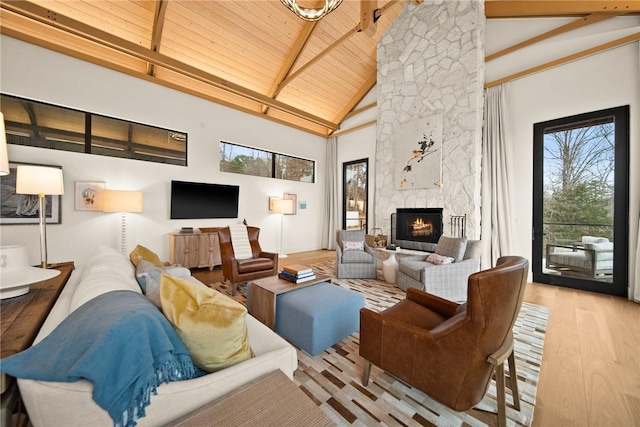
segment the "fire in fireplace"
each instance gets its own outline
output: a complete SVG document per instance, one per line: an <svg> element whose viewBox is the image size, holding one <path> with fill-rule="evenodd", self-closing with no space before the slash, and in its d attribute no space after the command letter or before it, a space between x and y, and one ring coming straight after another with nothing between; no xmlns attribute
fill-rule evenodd
<svg viewBox="0 0 640 427"><path fill-rule="evenodd" d="M443 231L442 214L443 208L398 208L396 211L396 239L401 240L417 242L437 243Z"/></svg>

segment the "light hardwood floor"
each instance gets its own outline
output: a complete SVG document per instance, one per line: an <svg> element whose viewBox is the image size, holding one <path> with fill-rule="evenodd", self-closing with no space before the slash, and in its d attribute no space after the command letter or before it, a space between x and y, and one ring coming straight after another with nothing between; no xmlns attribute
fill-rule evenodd
<svg viewBox="0 0 640 427"><path fill-rule="evenodd" d="M640 305L622 298L535 283L530 283L527 288L525 301L550 308L550 314L543 352L543 359L537 392L536 405L532 427L564 426L623 427L640 426L640 332ZM321 250L294 254L280 260L280 268L287 264L320 262L335 258L335 252ZM223 280L221 268L217 267L214 271L196 270L193 275L205 283Z"/></svg>

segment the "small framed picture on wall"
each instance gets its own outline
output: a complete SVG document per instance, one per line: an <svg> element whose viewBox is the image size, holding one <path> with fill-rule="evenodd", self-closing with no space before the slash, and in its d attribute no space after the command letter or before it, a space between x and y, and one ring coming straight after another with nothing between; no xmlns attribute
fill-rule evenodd
<svg viewBox="0 0 640 427"><path fill-rule="evenodd" d="M75 183L75 210L86 211L102 211L103 205L103 195L105 188L105 182L77 181Z"/></svg>

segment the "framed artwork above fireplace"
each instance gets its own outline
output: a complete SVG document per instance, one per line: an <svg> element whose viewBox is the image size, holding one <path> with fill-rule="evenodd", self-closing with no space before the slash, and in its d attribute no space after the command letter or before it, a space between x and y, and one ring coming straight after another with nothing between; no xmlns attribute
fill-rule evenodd
<svg viewBox="0 0 640 427"><path fill-rule="evenodd" d="M440 188L442 184L442 150L443 114L435 114L425 118L402 124L395 130L396 164L396 189L404 189Z"/></svg>

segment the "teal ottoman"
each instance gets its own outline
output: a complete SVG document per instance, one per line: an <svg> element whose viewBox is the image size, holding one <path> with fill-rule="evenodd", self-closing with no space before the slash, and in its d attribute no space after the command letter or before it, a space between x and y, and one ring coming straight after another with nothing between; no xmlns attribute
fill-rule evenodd
<svg viewBox="0 0 640 427"><path fill-rule="evenodd" d="M275 331L281 336L311 355L315 356L343 339L359 329L359 310L365 306L365 299L362 294L325 282L278 295L276 302L276 316Z"/></svg>

